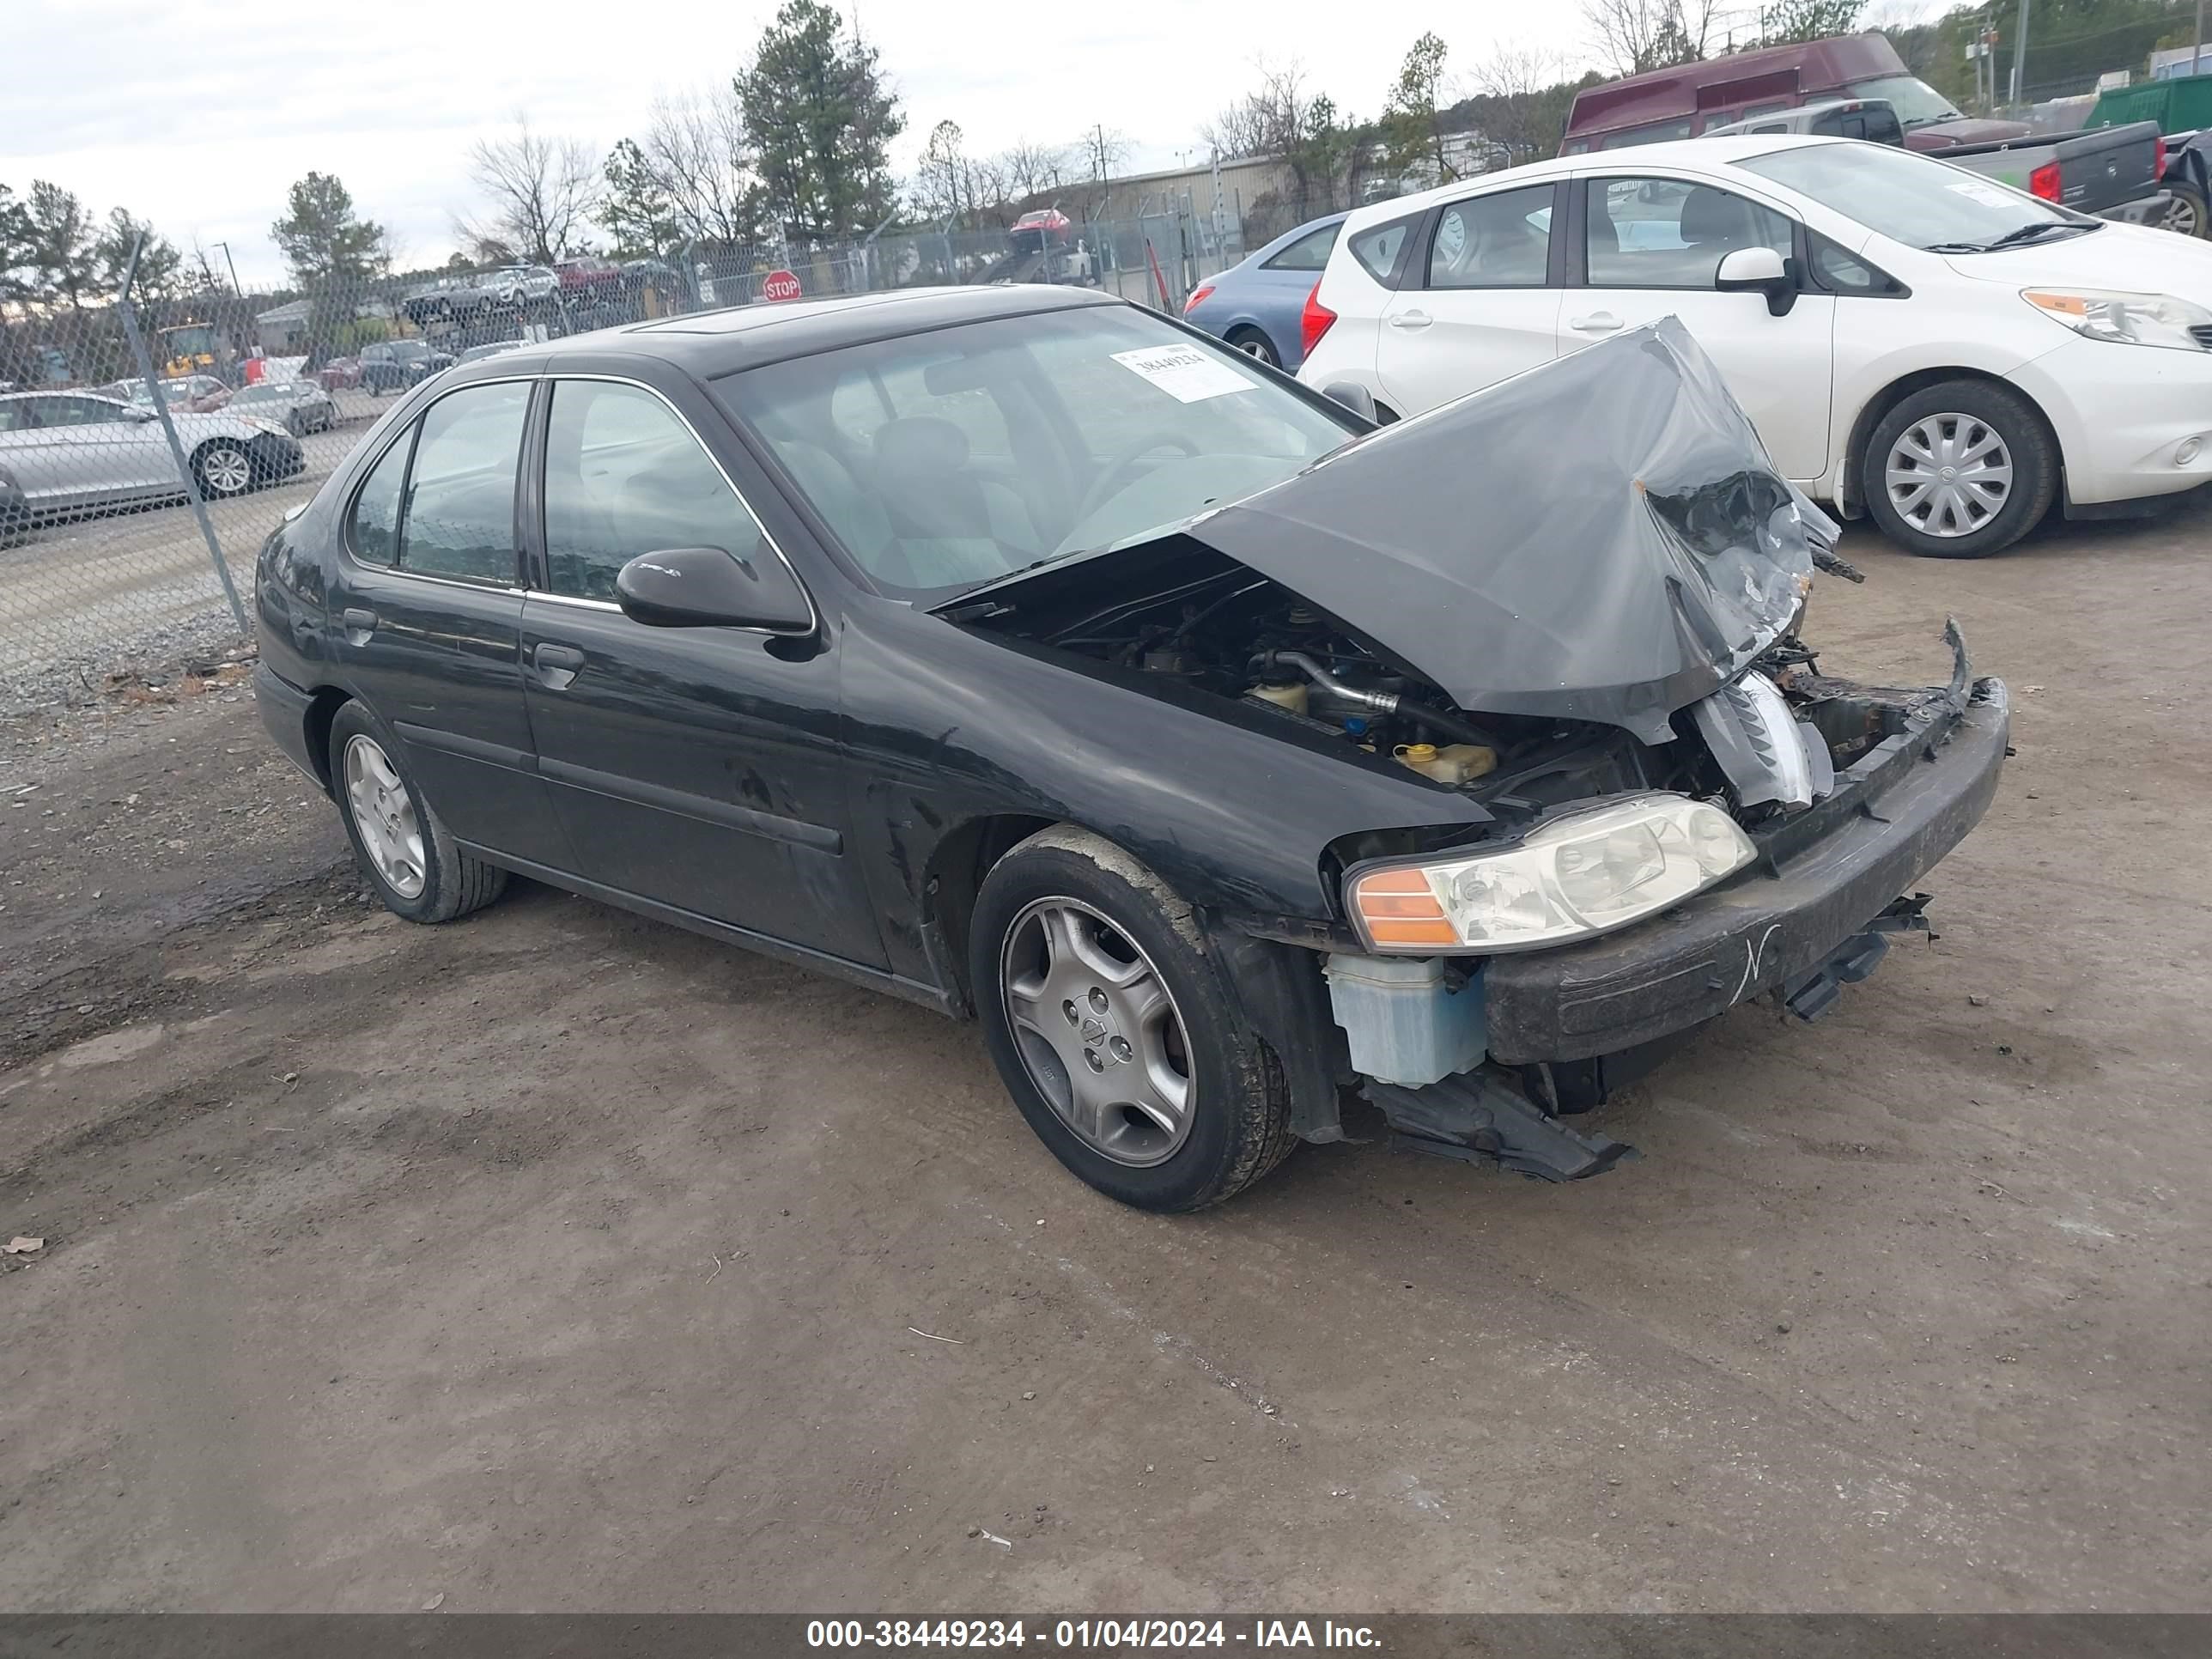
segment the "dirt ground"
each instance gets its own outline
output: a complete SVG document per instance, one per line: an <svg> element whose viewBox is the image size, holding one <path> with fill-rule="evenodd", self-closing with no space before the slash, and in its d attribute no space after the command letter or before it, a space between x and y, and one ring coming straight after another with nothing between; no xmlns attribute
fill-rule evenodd
<svg viewBox="0 0 2212 1659"><path fill-rule="evenodd" d="M1989 820L1928 882L1940 939L1910 942L1816 1026L1740 1009L1602 1120L1646 1156L1598 1181L1551 1188L1360 1144L1307 1150L1239 1202L1184 1220L1120 1210L1065 1176L1011 1109L970 1028L532 886L464 925L419 930L362 904L330 810L265 747L241 692L11 730L0 769L0 1234L47 1241L0 1271L0 1607L789 1610L2202 1609L2210 1607L2212 1141L2208 1075L2212 514L2154 526L2061 529L1987 564L1912 562L1856 537L1866 588L1823 585L1812 629L1835 671L1941 678L1945 611L2017 696L2016 754Z"/></svg>

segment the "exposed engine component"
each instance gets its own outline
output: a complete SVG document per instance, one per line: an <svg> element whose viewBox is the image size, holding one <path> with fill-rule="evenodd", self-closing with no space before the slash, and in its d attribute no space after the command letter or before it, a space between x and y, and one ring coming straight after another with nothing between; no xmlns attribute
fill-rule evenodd
<svg viewBox="0 0 2212 1659"><path fill-rule="evenodd" d="M1827 745L1813 727L1798 722L1783 694L1765 674L1754 671L1697 702L1692 711L1696 725L1743 807L1771 805L1800 809L1834 790L1834 767Z"/></svg>

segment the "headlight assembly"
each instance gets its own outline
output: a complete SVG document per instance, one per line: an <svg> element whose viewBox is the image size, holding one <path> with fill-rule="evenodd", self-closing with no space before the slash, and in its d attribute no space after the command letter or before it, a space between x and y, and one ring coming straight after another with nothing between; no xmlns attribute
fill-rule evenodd
<svg viewBox="0 0 2212 1659"><path fill-rule="evenodd" d="M2033 289L2022 290L2022 298L2041 313L2088 338L2195 351L2207 349L2193 331L2212 327L2212 309L2167 295L2094 289L2063 290Z"/></svg>
<svg viewBox="0 0 2212 1659"><path fill-rule="evenodd" d="M1368 866L1346 882L1347 908L1366 948L1378 954L1494 953L1549 946L1621 927L1676 903L1741 868L1757 855L1751 842L1724 810L1679 795L1655 792L1546 821L1517 843L1492 851Z"/></svg>

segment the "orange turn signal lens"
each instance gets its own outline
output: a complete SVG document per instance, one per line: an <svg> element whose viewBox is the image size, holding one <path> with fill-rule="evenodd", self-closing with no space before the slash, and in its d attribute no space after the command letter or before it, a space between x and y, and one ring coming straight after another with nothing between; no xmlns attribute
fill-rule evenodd
<svg viewBox="0 0 2212 1659"><path fill-rule="evenodd" d="M1461 941L1435 895L1426 875L1418 869L1381 869L1364 874L1351 884L1351 899L1370 941L1377 945L1457 945Z"/></svg>

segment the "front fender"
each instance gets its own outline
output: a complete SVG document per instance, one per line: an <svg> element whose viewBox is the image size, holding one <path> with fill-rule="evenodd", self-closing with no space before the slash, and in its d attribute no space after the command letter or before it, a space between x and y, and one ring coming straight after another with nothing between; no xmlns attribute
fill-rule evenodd
<svg viewBox="0 0 2212 1659"><path fill-rule="evenodd" d="M1474 800L1274 715L1176 684L887 605L871 605L866 623L847 630L842 647L846 740L853 767L854 834L898 972L938 977L920 921L939 848L981 818L1012 817L1079 824L1127 848L1193 903L1238 930L1321 940L1346 933L1327 856L1331 842L1367 831L1406 828L1478 831L1491 816Z"/></svg>

